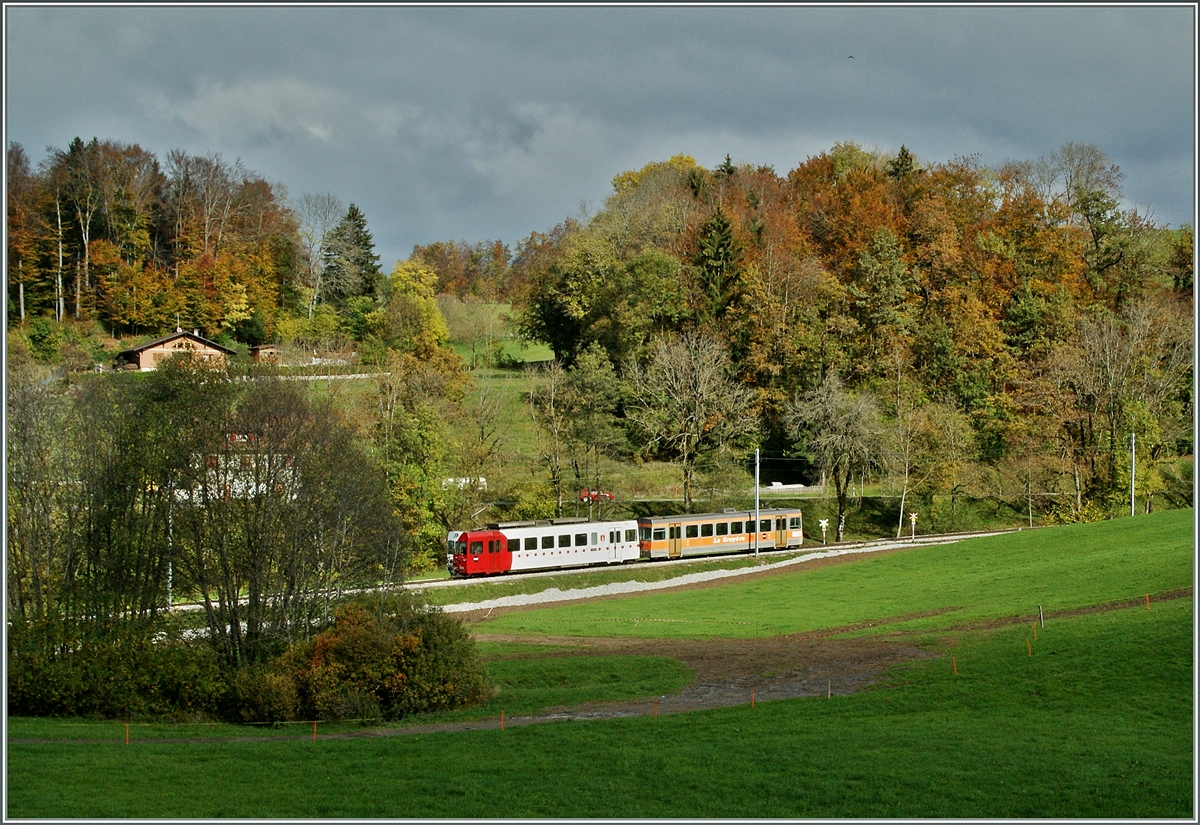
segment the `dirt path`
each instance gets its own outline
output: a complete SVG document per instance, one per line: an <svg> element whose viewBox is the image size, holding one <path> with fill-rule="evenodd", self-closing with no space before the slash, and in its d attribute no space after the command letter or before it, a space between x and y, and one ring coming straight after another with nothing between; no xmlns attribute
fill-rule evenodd
<svg viewBox="0 0 1200 825"><path fill-rule="evenodd" d="M478 638L496 641L514 641L529 645L579 645L578 650L566 655L652 655L674 658L695 672L695 680L679 693L657 697L657 712L665 714L750 704L752 690L755 702L818 695L847 695L877 682L884 669L895 663L929 657L936 654L903 643L864 639L833 639L810 633L754 639L577 639L483 636ZM536 716L554 718L591 719L652 714L655 706L654 697L638 700L591 703L570 708L547 708ZM546 655L563 655L560 650Z"/></svg>

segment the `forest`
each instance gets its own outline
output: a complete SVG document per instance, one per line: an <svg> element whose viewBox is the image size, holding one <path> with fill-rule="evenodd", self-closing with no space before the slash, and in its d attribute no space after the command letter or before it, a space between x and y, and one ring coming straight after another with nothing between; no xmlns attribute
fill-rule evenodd
<svg viewBox="0 0 1200 825"><path fill-rule="evenodd" d="M8 611L42 629L29 650L72 644L56 622L157 621L173 590L203 600L217 658L234 669L270 662L330 622L340 594L438 566L446 530L465 527L484 500L503 501L487 518L560 516L570 496L608 466L662 462L678 475L681 507L714 506L712 476L756 451L791 461L796 479L824 488L836 502L838 540L856 487L883 480L898 499L898 532L909 496L1003 496L1026 502L1030 522L1095 520L1129 512L1130 472L1136 476L1138 508L1188 505L1192 491L1193 229L1165 227L1121 204L1123 172L1096 145L1069 143L1041 158L988 167L972 156L938 162L841 143L785 172L730 160L708 170L684 154L618 174L602 206L517 242L450 240L420 245L388 272L380 266L365 213L331 193L299 195L220 155L153 154L135 145L78 138L35 164L16 143L7 150ZM521 409L538 438L525 477L500 489L444 483L484 478L502 451L495 405L475 391L484 367L528 376ZM147 376L109 371L114 353L179 328L194 331L239 353L223 372L185 361ZM281 380L319 355L375 373L367 391L351 403ZM212 474L237 464L257 475L253 495L220 498ZM249 363L249 346L279 344L290 366L260 368ZM504 347L505 336L552 351L549 361L526 363Z"/></svg>

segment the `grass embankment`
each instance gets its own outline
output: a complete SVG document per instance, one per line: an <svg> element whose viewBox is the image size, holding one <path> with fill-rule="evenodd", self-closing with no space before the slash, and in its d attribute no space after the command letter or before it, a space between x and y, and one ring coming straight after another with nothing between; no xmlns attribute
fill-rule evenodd
<svg viewBox="0 0 1200 825"><path fill-rule="evenodd" d="M1193 599L1186 597L1079 615L1057 613L1190 586L1193 577L1190 511L969 542L954 548L924 548L882 558L704 590L612 602L663 615L687 606L678 597L710 601L730 619L767 616L781 628L827 627L954 606L963 609L905 622L907 641L937 647L943 656L896 668L885 686L851 696L791 700L687 714L377 738L311 740L308 731L272 732L259 741L145 742L125 746L110 722L106 743L8 743L8 817L777 817L1136 818L1193 816ZM497 660L493 674L508 673L512 697L524 690L530 706L564 698L554 678L587 661L570 693L602 696L606 678L630 663L573 657ZM1035 632L1028 622L968 631L964 621L1032 615L1039 599L1047 611L1047 624ZM572 607L529 611L541 633L580 625ZM33 720L10 729L10 738L50 729L55 723ZM630 632L628 622L590 622L594 635ZM651 664L646 686L669 678L666 670ZM484 652L516 654L524 650L488 643ZM704 635L698 624L687 624L670 635ZM901 626L892 622L866 631L889 634ZM762 591L776 581L792 589Z"/></svg>
<svg viewBox="0 0 1200 825"><path fill-rule="evenodd" d="M851 563L807 569L801 564L791 572L760 580L705 589L660 593L506 614L478 625L477 632L581 636L618 635L645 637L750 637L811 631L874 622L891 631L954 628L989 619L1037 614L1038 604L1049 614L1171 590L1191 584L1193 567L1192 510L1187 509L1090 525L1062 526L865 557Z"/></svg>
<svg viewBox="0 0 1200 825"><path fill-rule="evenodd" d="M558 574L515 579L503 577L495 577L450 587L432 587L421 590L421 598L431 604L441 605L479 602L509 596L539 593L551 589L569 591L627 581L650 582L666 581L683 575L710 570L747 568L756 565L753 556L738 555L729 557L716 557L690 564L669 565L646 562L592 568Z"/></svg>

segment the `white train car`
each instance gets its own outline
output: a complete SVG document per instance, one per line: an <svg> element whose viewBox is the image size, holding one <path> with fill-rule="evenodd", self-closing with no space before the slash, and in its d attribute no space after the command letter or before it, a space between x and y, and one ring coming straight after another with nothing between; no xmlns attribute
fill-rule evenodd
<svg viewBox="0 0 1200 825"><path fill-rule="evenodd" d="M508 572L526 572L550 569L617 564L637 560L641 555L637 520L628 520L591 523L583 518L564 518L542 521L491 523L483 529L448 534L447 569L454 576L493 575Z"/></svg>

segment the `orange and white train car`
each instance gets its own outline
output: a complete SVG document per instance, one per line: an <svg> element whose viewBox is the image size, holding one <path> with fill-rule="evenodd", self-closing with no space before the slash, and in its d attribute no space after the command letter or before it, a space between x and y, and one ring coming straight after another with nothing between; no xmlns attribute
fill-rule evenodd
<svg viewBox="0 0 1200 825"><path fill-rule="evenodd" d="M757 529L754 511L727 509L721 513L689 514L638 518L640 556L645 559L667 559L796 547L803 544L803 523L801 510L796 508L759 509Z"/></svg>

